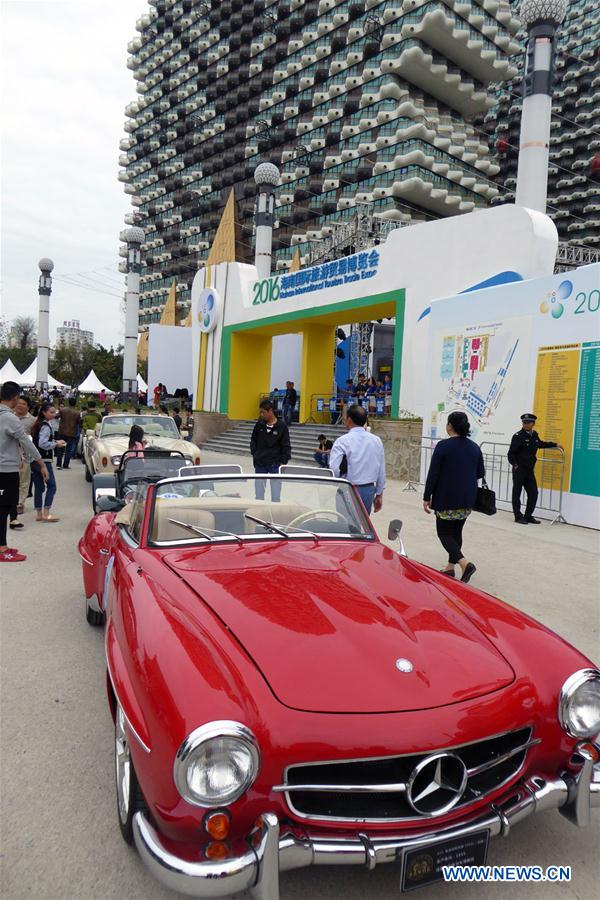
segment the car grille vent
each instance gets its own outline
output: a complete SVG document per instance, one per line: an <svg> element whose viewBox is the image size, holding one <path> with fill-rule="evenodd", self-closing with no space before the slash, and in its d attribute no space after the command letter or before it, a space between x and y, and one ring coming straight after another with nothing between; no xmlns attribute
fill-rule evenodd
<svg viewBox="0 0 600 900"><path fill-rule="evenodd" d="M465 807L510 781L523 766L529 747L540 742L532 739L532 728L527 727L460 747L423 754L339 762L335 761L292 766L287 769L286 781L275 790L285 793L288 805L291 811L305 818L382 821L391 820L417 819L447 811L432 804L430 809L417 811L409 801L407 786L418 765L438 753L454 755L461 760L466 770L466 780L457 802L451 807L453 811ZM368 789L372 786L396 785L397 789L387 788L386 792ZM302 786L311 787L302 791ZM340 791L334 789L339 785Z"/></svg>

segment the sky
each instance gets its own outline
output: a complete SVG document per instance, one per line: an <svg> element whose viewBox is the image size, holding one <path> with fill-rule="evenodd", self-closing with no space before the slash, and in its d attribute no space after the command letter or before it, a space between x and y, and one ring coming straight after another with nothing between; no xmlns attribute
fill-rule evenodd
<svg viewBox="0 0 600 900"><path fill-rule="evenodd" d="M79 319L82 328L93 331L95 341L108 347L122 342L123 325L121 307L125 277L118 272L120 230L125 227L123 217L132 208L118 177L119 140L124 137L125 105L138 97L132 73L127 67L127 43L136 35L135 22L148 8L147 0L0 0L0 76L2 137L0 163L1 315L10 321L19 315L38 316L38 259L49 256L55 263L53 289L50 305L50 339L64 320ZM106 293L91 291L92 285Z"/></svg>

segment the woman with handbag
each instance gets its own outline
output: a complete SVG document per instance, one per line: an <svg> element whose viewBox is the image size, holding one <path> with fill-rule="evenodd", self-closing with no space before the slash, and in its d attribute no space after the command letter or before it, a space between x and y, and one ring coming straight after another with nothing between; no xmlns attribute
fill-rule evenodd
<svg viewBox="0 0 600 900"><path fill-rule="evenodd" d="M468 582L476 570L476 566L462 555L462 541L464 525L477 501L478 479L485 477L485 470L481 450L475 442L469 439L470 429L468 418L464 412L453 412L448 417L446 428L448 439L439 442L433 452L424 490L423 506L426 513L435 512L437 536L448 554L448 565L439 571L455 578L455 565L460 565L462 582Z"/></svg>

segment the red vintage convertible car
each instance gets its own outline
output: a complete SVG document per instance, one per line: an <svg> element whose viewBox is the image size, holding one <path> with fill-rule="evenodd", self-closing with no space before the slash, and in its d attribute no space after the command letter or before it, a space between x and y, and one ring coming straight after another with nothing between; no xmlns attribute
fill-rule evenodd
<svg viewBox="0 0 600 900"><path fill-rule="evenodd" d="M406 558L380 542L351 484L320 475L200 474L138 484L132 503L104 496L80 543L85 591L98 625L106 617L107 691L114 722L118 819L125 841L133 841L147 866L168 888L197 897L229 896L246 888L264 900L277 900L280 871L320 864L396 865L402 890L440 878L442 864L483 862L490 837L504 834L530 814L556 808L580 827L589 823L590 807L600 805L600 673L589 660L545 627L502 602Z"/></svg>

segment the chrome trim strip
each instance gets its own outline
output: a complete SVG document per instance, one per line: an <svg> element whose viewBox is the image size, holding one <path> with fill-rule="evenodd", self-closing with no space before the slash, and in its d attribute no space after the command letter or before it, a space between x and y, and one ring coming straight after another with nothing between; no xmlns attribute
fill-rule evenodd
<svg viewBox="0 0 600 900"><path fill-rule="evenodd" d="M286 792L299 791L308 792L312 791L319 792L344 792L367 793L373 792L380 793L397 793L406 791L407 785L403 783L391 783L389 784L346 785L324 784L278 785L271 788L275 792Z"/></svg>
<svg viewBox="0 0 600 900"><path fill-rule="evenodd" d="M530 747L541 743L541 739L531 739L524 744L493 759L476 767L467 770L467 775L469 778L475 776L496 766L525 750L525 751Z"/></svg>
<svg viewBox="0 0 600 900"><path fill-rule="evenodd" d="M295 807L291 795L296 785L286 785L289 770L308 766L323 765L336 765L341 763L364 762L383 760L390 760L412 756L430 756L440 752L456 750L509 735L526 728L533 734L533 727L530 723L520 727L494 735L437 750L422 751L374 757L367 757L307 762L289 765L284 770L284 783L277 788L287 788L283 791L275 791L284 793L287 805L291 813L297 818L305 821L383 824L415 823L438 817L441 813L434 813L427 815L378 818L352 817L346 817L309 814L302 812ZM540 739L530 739L526 746L524 759L518 769L502 782L486 793L457 804L452 810L452 813L465 810L472 804L481 800L504 787L520 775L525 767L529 747L537 743L541 743ZM518 752L522 752L522 746Z"/></svg>
<svg viewBox="0 0 600 900"><path fill-rule="evenodd" d="M83 555L78 549L78 554L83 562L88 565L93 566L93 562L83 556Z"/></svg>
<svg viewBox="0 0 600 900"><path fill-rule="evenodd" d="M105 653L107 668L113 691L118 704L123 712L124 717L131 732L145 752L150 754L151 750L140 737L128 718L120 698L116 689L108 660L108 655Z"/></svg>

